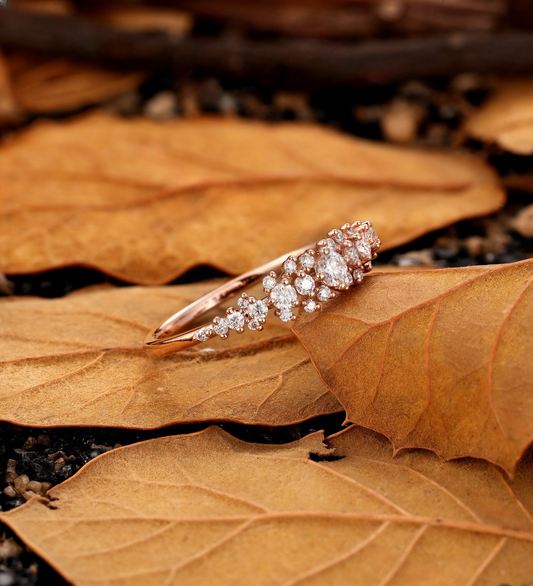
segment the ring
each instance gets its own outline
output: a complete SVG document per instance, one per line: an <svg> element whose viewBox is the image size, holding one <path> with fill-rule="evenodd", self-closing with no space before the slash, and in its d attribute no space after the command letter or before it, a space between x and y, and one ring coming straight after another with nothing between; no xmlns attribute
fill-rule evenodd
<svg viewBox="0 0 533 586"><path fill-rule="evenodd" d="M146 352L151 356L165 356L209 340L217 336L224 339L233 331L241 334L246 326L251 330L262 330L270 309L274 307L274 313L281 321L288 322L297 318L292 309L299 306L309 313L321 310L322 304L334 298L338 293L361 283L364 275L372 269L372 262L381 243L370 222L355 222L330 231L326 238L310 246L306 246L235 278L202 297L177 313L147 335L144 341ZM261 278L266 296L260 300L243 292L237 303L237 307L228 308L224 317L215 317L211 322L184 332L185 326L209 310ZM281 265L279 276L273 271Z"/></svg>

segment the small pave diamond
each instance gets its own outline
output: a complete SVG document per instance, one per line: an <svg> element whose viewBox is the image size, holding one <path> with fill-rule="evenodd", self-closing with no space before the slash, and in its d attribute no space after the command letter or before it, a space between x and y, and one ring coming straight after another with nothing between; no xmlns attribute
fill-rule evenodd
<svg viewBox="0 0 533 586"><path fill-rule="evenodd" d="M206 342L209 338L208 334L205 328L201 328L201 329L197 331L194 335L195 339L201 342Z"/></svg>
<svg viewBox="0 0 533 586"><path fill-rule="evenodd" d="M295 279L295 286L298 293L304 296L308 295L314 291L315 287L315 280L309 275L304 276L306 277L300 278Z"/></svg>
<svg viewBox="0 0 533 586"><path fill-rule="evenodd" d="M274 277L270 276L266 276L263 280L262 282L264 289L268 291L274 288L276 284L276 280Z"/></svg>
<svg viewBox="0 0 533 586"><path fill-rule="evenodd" d="M339 243L342 243L344 239L344 236L341 230L336 229L332 231L332 235L334 240Z"/></svg>
<svg viewBox="0 0 533 586"><path fill-rule="evenodd" d="M344 258L348 264L353 265L351 266L356 266L360 265L360 261L358 252L356 248L355 247L351 247L346 250L344 254Z"/></svg>
<svg viewBox="0 0 533 586"><path fill-rule="evenodd" d="M304 307L305 311L310 313L315 311L317 306L316 302L313 300L309 300Z"/></svg>
<svg viewBox="0 0 533 586"><path fill-rule="evenodd" d="M355 269L353 274L354 276L355 281L358 283L362 282L364 277L363 271L359 269Z"/></svg>
<svg viewBox="0 0 533 586"><path fill-rule="evenodd" d="M331 295L331 291L328 287L324 285L318 290L317 297L320 301L325 301L329 299Z"/></svg>
<svg viewBox="0 0 533 586"><path fill-rule="evenodd" d="M214 332L220 336L226 336L228 332L229 328L227 321L225 319L221 318L219 322L214 324Z"/></svg>
<svg viewBox="0 0 533 586"><path fill-rule="evenodd" d="M354 280L352 275L348 272L345 277L345 284L348 285L348 286L352 284Z"/></svg>
<svg viewBox="0 0 533 586"><path fill-rule="evenodd" d="M296 290L290 285L279 284L271 291L270 298L277 309L282 309L286 308L290 309L294 304L297 300Z"/></svg>
<svg viewBox="0 0 533 586"><path fill-rule="evenodd" d="M226 318L227 323L229 327L234 330L239 330L243 328L245 323L244 316L239 311L235 311L228 314Z"/></svg>
<svg viewBox="0 0 533 586"><path fill-rule="evenodd" d="M311 269L314 267L315 261L312 255L308 254L309 253L304 253L301 257L300 255L299 261L301 265L304 269Z"/></svg>
<svg viewBox="0 0 533 586"><path fill-rule="evenodd" d="M294 315L290 309L281 309L279 313L279 317L281 321L287 322L292 320L294 316Z"/></svg>
<svg viewBox="0 0 533 586"><path fill-rule="evenodd" d="M247 313L249 317L254 318L263 319L267 317L268 311L268 307L264 300L258 300L248 306Z"/></svg>
<svg viewBox="0 0 533 586"><path fill-rule="evenodd" d="M365 262L371 259L372 255L371 246L367 240L365 235L363 234L361 239L355 242L355 245L358 251L362 261Z"/></svg>
<svg viewBox="0 0 533 586"><path fill-rule="evenodd" d="M256 319L252 319L248 324L249 329L251 330L255 330L260 329L262 324L261 323L260 321Z"/></svg>
<svg viewBox="0 0 533 586"><path fill-rule="evenodd" d="M237 305L242 309L248 307L249 303L249 300L245 298L239 298L237 302Z"/></svg>
<svg viewBox="0 0 533 586"><path fill-rule="evenodd" d="M283 264L283 268L286 274L289 275L294 274L292 273L296 272L297 268L296 262L291 259L287 259Z"/></svg>

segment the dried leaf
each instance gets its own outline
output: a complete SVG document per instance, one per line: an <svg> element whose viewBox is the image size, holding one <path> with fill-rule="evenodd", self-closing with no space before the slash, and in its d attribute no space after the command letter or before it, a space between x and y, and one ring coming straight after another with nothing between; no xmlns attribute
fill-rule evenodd
<svg viewBox="0 0 533 586"><path fill-rule="evenodd" d="M341 411L341 407L320 380L305 351L283 323L276 319L261 332L249 332L198 346L199 350L183 352L166 359L148 358L141 344L146 333L174 313L212 288L213 284L155 288L97 288L55 300L20 298L0 299L0 420L31 426L109 426L135 428L155 428L176 423L221 420L276 426L293 423L323 414Z"/></svg>
<svg viewBox="0 0 533 586"><path fill-rule="evenodd" d="M471 115L466 123L466 131L474 137L487 142L495 142L505 150L521 155L533 155L533 82L527 80L504 82L491 98L480 108Z"/></svg>
<svg viewBox="0 0 533 586"><path fill-rule="evenodd" d="M51 503L39 497L0 517L33 549L75 586L106 584L189 586L212 584L239 586L296 585L394 584L398 586L527 584L533 574L533 504L530 487L533 480L531 462L522 466L511 483L494 466L477 460L442 463L429 452L415 451L393 459L390 445L382 436L354 427L327 442L343 460L314 462L309 453L327 453L317 433L287 446L248 445L213 427L199 434L161 438L112 451L95 459L72 478L49 492Z"/></svg>
<svg viewBox="0 0 533 586"><path fill-rule="evenodd" d="M51 60L26 53L15 53L9 60L12 73L13 93L19 104L25 109L31 112L61 112L99 103L138 87L146 79L146 72L122 72L61 58Z"/></svg>
<svg viewBox="0 0 533 586"><path fill-rule="evenodd" d="M210 264L235 275L319 238L335 226L356 218L373 220L387 249L460 219L493 211L502 204L504 195L490 169L474 158L414 151L357 140L318 126L307 124L269 124L239 120L203 119L170 121L163 124L142 119L124 121L98 112L69 122L40 122L0 148L1 204L0 229L0 273L25 273L72 265L92 266L124 280L147 284L164 284L195 265Z"/></svg>
<svg viewBox="0 0 533 586"><path fill-rule="evenodd" d="M469 456L484 458L511 472L533 438L533 331L531 327L533 312L533 260L509 265L384 274L377 274L369 278L360 289L348 292L332 302L318 315L307 314L295 322L294 330L307 349L322 378L346 409L349 420L386 435L397 449L415 447L431 449L445 459Z"/></svg>

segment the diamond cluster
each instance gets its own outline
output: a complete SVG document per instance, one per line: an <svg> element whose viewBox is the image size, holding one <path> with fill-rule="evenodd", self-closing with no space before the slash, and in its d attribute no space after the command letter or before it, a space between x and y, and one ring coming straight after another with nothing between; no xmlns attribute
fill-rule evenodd
<svg viewBox="0 0 533 586"><path fill-rule="evenodd" d="M237 303L237 308L229 307L225 316L215 318L212 323L199 329L193 336L199 341L205 341L216 335L227 339L230 329L240 333L247 327L251 330L262 330L270 307L275 309L275 314L280 320L287 322L296 319L292 308L301 307L308 313L321 310L321 304L335 297L337 293L362 282L364 274L372 269L371 261L376 257L376 252L381 243L370 222L355 222L330 231L327 238L318 242L314 249L309 249L298 257L291 256L284 261L279 277L274 271L265 276L262 282L266 296L260 300L243 293Z"/></svg>

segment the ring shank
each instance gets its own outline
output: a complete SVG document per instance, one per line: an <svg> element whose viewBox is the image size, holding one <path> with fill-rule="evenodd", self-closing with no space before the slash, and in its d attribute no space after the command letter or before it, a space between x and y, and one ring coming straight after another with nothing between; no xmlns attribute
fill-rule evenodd
<svg viewBox="0 0 533 586"><path fill-rule="evenodd" d="M180 333L188 324L211 309L259 280L267 273L277 268L289 256L299 256L314 245L308 245L285 254L257 268L247 272L235 278L213 290L175 314L147 335L144 341L145 349L148 355L160 357L168 355L193 346L200 342L193 335L204 326L202 326Z"/></svg>

